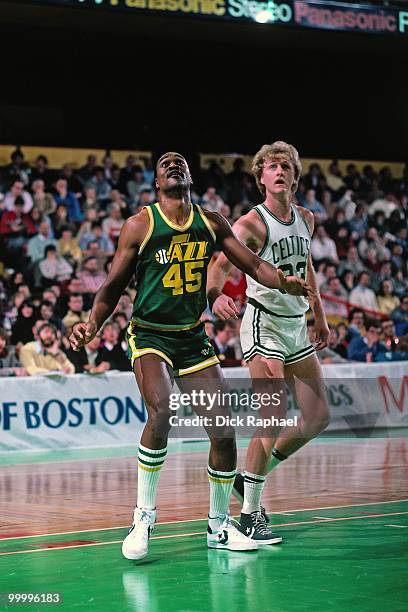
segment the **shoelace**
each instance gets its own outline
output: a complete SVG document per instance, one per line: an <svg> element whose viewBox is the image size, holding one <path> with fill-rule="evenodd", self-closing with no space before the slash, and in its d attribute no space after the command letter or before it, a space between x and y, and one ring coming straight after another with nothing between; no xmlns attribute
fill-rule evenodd
<svg viewBox="0 0 408 612"><path fill-rule="evenodd" d="M262 535L269 535L269 531L266 525L266 521L265 518L259 510L258 512L256 512L252 513L252 520L255 531Z"/></svg>

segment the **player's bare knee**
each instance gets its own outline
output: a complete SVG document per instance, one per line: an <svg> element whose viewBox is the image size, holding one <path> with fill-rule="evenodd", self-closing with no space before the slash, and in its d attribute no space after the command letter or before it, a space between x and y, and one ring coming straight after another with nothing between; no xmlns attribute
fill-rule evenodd
<svg viewBox="0 0 408 612"><path fill-rule="evenodd" d="M210 436L211 445L212 449L221 454L228 454L234 452L236 448L235 433L231 427L231 430L224 433L228 434L221 437L217 436Z"/></svg>

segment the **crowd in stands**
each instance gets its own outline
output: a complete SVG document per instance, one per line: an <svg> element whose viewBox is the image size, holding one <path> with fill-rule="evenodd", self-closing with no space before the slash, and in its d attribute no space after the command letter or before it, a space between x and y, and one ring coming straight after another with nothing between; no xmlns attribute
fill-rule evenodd
<svg viewBox="0 0 408 612"><path fill-rule="evenodd" d="M90 154L85 165L76 170L68 163L59 169L50 169L46 156L40 155L31 167L25 160L24 152L17 147L8 165L0 169L0 376L26 376L58 371L62 373L100 373L109 370L131 370L126 350L126 330L136 290L133 280L123 295L113 315L93 341L77 353L70 349L68 338L74 323L86 320L95 294L107 275L121 228L126 218L156 200L153 165L150 159L139 160L129 154L123 167L116 166L108 153L101 160ZM333 160L326 175L315 162L301 178L294 201L314 213L316 225L311 250L319 287L330 326L330 345L318 354L323 363L339 363L349 360L366 362L408 359L408 307L407 228L408 170L402 178L395 178L387 166L377 173L369 164L360 172L350 163L343 175ZM207 209L219 212L233 222L261 200L252 175L245 170L243 159L236 158L232 172L226 173L215 160L195 178L192 200ZM239 338L240 321L228 322L215 321L208 310L203 316L205 326L223 366L241 365L243 361ZM242 314L245 308L245 278L237 269L233 269L223 291L235 300ZM314 320L308 319L308 331L313 342Z"/></svg>

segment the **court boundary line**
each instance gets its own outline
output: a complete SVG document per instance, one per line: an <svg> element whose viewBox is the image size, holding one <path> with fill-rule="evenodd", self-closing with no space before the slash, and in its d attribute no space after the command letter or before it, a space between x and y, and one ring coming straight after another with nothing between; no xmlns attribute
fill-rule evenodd
<svg viewBox="0 0 408 612"><path fill-rule="evenodd" d="M0 533L0 543L3 541L16 540L41 537L47 537L85 533L91 533L101 531L108 531L118 529L129 529L129 523L128 525L92 529L80 530L61 532L41 534L35 534L23 536L11 536L2 537ZM408 499L402 499L400 500L391 500L379 502L371 502L356 504L341 505L299 509L295 510L290 510L279 512L277 511L269 512L266 514L275 515L284 514L287 512L295 513L319 510L346 508L387 504L403 503L408 502ZM196 518L194 519L190 519L170 521L156 523L156 526L173 524L194 522L208 520L205 518Z"/></svg>
<svg viewBox="0 0 408 612"><path fill-rule="evenodd" d="M408 511L403 512L387 513L383 514L369 515L350 517L327 518L319 520L297 522L297 523L277 524L273 527L294 526L313 524L326 524L330 522L334 522L367 519L401 515L408 515ZM67 550L77 548L85 548L95 546L110 545L123 543L121 539L116 541L104 542L99 542L69 546L50 547L28 550L18 551L0 552L0 556L7 556L19 554L29 554L54 550ZM199 535L205 535L206 531L202 532L199 532L179 534L172 534L160 536L153 536L151 540L167 539L185 537L189 537Z"/></svg>

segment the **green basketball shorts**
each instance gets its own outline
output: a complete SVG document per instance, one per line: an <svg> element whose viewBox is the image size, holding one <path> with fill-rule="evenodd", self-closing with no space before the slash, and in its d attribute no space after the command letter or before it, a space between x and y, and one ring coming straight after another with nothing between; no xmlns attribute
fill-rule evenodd
<svg viewBox="0 0 408 612"><path fill-rule="evenodd" d="M148 354L157 354L172 367L175 376L182 376L194 373L219 363L210 340L206 334L203 322L191 330L175 331L169 331L155 330L138 327L132 320L128 327L127 333L129 357L133 366L134 360Z"/></svg>

